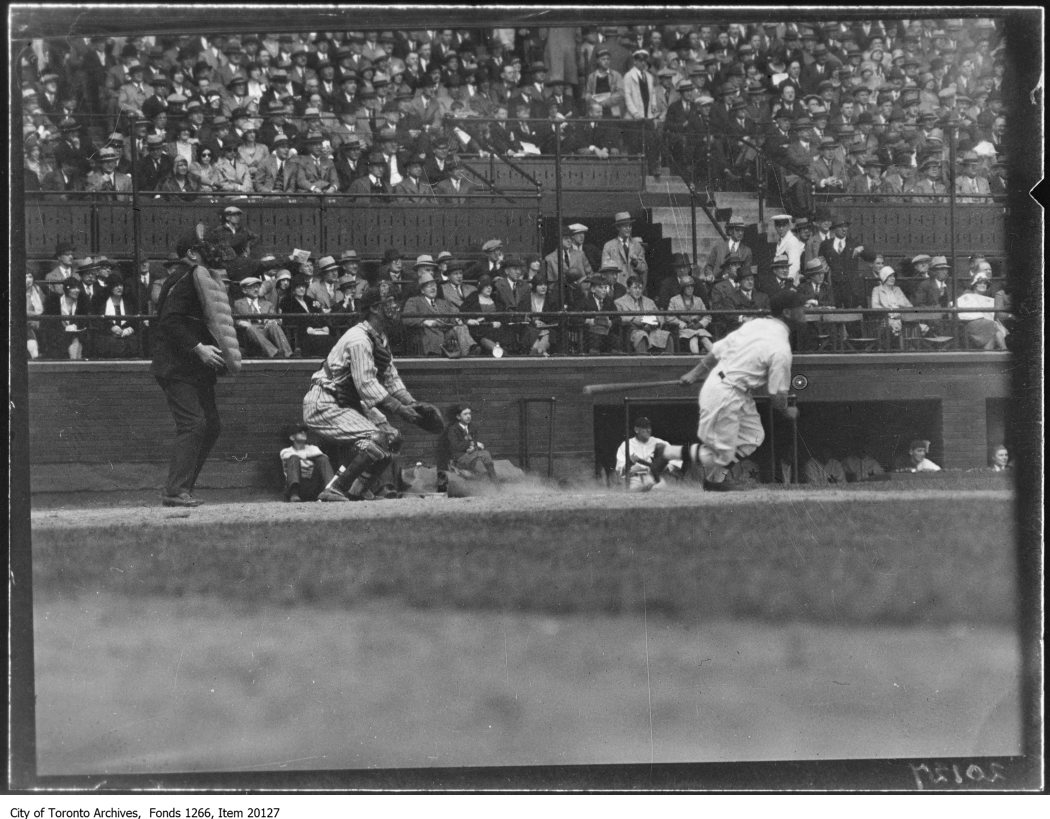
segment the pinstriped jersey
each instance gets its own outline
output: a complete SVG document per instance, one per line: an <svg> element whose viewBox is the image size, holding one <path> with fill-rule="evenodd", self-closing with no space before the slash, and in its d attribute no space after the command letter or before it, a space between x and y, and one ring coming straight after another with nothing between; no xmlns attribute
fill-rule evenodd
<svg viewBox="0 0 1050 819"><path fill-rule="evenodd" d="M312 375L311 383L333 393L342 390L351 385L360 399L362 407L366 410L372 409L391 393L405 392L406 388L399 375L391 358L387 338L365 321L356 325L343 334L328 355L321 369ZM377 360L382 364L384 358L388 362L384 368L377 367Z"/></svg>

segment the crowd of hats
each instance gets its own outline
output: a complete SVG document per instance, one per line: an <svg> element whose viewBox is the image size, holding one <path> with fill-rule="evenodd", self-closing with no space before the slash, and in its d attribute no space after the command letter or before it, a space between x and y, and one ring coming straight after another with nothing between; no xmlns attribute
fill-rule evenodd
<svg viewBox="0 0 1050 819"><path fill-rule="evenodd" d="M521 88L536 83L584 97L585 75L572 85L543 63L544 44L536 30L522 29L511 48L492 30L342 32L200 37L153 38L152 46L139 37L118 44L104 37L91 38L90 45L53 44L53 57L23 81L22 96L26 137L34 141L85 126L80 115L105 113L90 110L92 101L105 96L106 74L78 71L85 49L107 49L132 79L144 79L160 98L169 134L197 110L211 122L224 119L222 101L235 100L237 107L227 119L240 121L241 131L259 127L262 118L290 110L320 128L322 117L343 114L343 93L365 102L381 97L386 101L377 118L376 131L383 129L383 115L424 87L443 94L469 83L484 97L501 78L503 65L516 66L515 81ZM576 55L589 71L603 53L616 57L621 73L634 64L649 70L675 95L699 87L699 104L713 104L728 97L730 104L768 118L793 62L825 61L827 77L813 89L810 116L835 113L846 98L876 106L892 100L892 110L883 114L861 111L854 125L862 125L868 116L888 119L887 150L908 143L892 126L914 120L917 113L937 118L953 110L962 120L961 142L978 143L977 129L990 126L1002 102L998 68L1002 64L1000 34L990 19L920 19L800 24L791 21L735 25L728 14L725 24L580 28ZM252 81L280 91L261 111L247 92ZM425 71L416 71L412 61L423 52L431 57ZM45 102L54 93L60 103L77 96L71 108ZM297 72L305 66L315 77L301 82ZM71 59L63 59L62 50L72 50ZM315 87L321 102L311 104ZM148 129L156 123L143 117Z"/></svg>

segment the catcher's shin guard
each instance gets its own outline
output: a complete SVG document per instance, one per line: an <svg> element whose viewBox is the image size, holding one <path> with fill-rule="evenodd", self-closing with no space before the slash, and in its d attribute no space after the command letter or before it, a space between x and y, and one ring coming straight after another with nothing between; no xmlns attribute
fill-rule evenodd
<svg viewBox="0 0 1050 819"><path fill-rule="evenodd" d="M355 443L355 452L348 462L340 468L339 472L326 488L340 493L352 500L362 500L390 461L392 455L375 441L370 439Z"/></svg>

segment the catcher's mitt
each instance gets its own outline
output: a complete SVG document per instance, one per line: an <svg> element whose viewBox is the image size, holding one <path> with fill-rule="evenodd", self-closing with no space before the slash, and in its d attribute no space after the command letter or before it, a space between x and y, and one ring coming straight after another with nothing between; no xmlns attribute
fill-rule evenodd
<svg viewBox="0 0 1050 819"><path fill-rule="evenodd" d="M441 413L436 406L425 402L417 402L411 405L414 410L419 414L419 421L415 423L418 427L432 434L441 434L444 430L444 422Z"/></svg>

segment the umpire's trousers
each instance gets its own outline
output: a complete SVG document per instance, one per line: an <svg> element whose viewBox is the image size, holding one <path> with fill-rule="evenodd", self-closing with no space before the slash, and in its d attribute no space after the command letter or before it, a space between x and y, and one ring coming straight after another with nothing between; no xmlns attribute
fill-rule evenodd
<svg viewBox="0 0 1050 819"><path fill-rule="evenodd" d="M157 377L158 382L164 392L176 426L176 435L171 455L165 494L171 496L192 491L202 467L220 434L220 421L215 401L215 388L213 383L196 383Z"/></svg>

